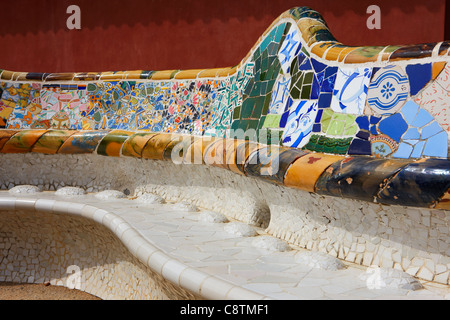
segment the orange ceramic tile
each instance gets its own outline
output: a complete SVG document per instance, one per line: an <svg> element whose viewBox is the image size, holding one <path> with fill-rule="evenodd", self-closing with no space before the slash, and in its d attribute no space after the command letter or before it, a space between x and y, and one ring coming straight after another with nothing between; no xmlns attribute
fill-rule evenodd
<svg viewBox="0 0 450 320"><path fill-rule="evenodd" d="M191 70L186 70L178 72L175 76L174 79L196 79L199 73L203 71L203 69L193 69Z"/></svg>
<svg viewBox="0 0 450 320"><path fill-rule="evenodd" d="M437 209L446 210L450 210L450 190L449 188L440 199L438 203L436 204L434 208Z"/></svg>
<svg viewBox="0 0 450 320"><path fill-rule="evenodd" d="M121 130L113 130L106 135L101 141L97 149L97 154L107 156L119 157L121 153L121 149L124 143L133 132Z"/></svg>
<svg viewBox="0 0 450 320"><path fill-rule="evenodd" d="M140 132L132 135L124 142L121 152L123 156L127 156L141 158L143 150L149 140L157 134L155 133Z"/></svg>
<svg viewBox="0 0 450 320"><path fill-rule="evenodd" d="M4 145L15 133L20 132L17 130L13 130L3 129L1 130L0 131L0 150L2 149Z"/></svg>
<svg viewBox="0 0 450 320"><path fill-rule="evenodd" d="M334 45L336 46L332 46L327 50L326 54L325 59L331 61L336 61L338 60L341 53L341 52L347 48L346 46L339 44Z"/></svg>
<svg viewBox="0 0 450 320"><path fill-rule="evenodd" d="M30 151L36 153L51 154L56 154L65 141L71 136L78 132L71 130L49 130L41 136L36 142Z"/></svg>
<svg viewBox="0 0 450 320"><path fill-rule="evenodd" d="M335 42L329 42L325 43L318 43L314 44L311 50L312 53L320 57L323 57L327 49L336 44Z"/></svg>
<svg viewBox="0 0 450 320"><path fill-rule="evenodd" d="M287 171L285 176L284 185L311 192L315 192L315 186L316 182L321 175L331 164L344 158L343 156L339 156L316 153L310 153L296 160Z"/></svg>
<svg viewBox="0 0 450 320"><path fill-rule="evenodd" d="M204 136L199 139L194 141L189 148L188 148L184 157L184 163L189 164L204 164L204 157L205 151L209 145L216 141L219 138L207 136Z"/></svg>
<svg viewBox="0 0 450 320"><path fill-rule="evenodd" d="M436 79L441 72L445 67L446 66L446 62L442 61L443 62L437 62L433 63L432 68L432 78L433 80Z"/></svg>
<svg viewBox="0 0 450 320"><path fill-rule="evenodd" d="M21 130L14 135L6 142L1 151L1 153L25 153L30 152L32 148L36 142L47 130Z"/></svg>
<svg viewBox="0 0 450 320"><path fill-rule="evenodd" d="M163 155L166 147L171 141L174 136L170 133L160 133L151 138L147 143L142 152L142 158L145 159L160 160L164 160Z"/></svg>

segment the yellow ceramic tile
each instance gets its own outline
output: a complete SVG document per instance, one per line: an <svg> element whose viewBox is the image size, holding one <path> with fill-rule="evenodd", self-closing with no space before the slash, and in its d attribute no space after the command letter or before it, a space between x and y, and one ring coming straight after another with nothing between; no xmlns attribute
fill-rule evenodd
<svg viewBox="0 0 450 320"><path fill-rule="evenodd" d="M119 157L121 153L121 149L124 143L133 132L122 130L112 130L103 138L98 146L97 150L97 154L107 156L115 157Z"/></svg>
<svg viewBox="0 0 450 320"><path fill-rule="evenodd" d="M122 147L121 152L123 156L127 156L141 158L143 149L149 140L157 134L155 133L136 133L132 135L124 142L124 143Z"/></svg>
<svg viewBox="0 0 450 320"><path fill-rule="evenodd" d="M311 192L315 192L315 186L316 182L321 175L331 164L344 158L343 156L339 156L316 153L310 153L296 160L287 171L284 182L285 185L291 187Z"/></svg>
<svg viewBox="0 0 450 320"><path fill-rule="evenodd" d="M314 33L319 30L327 29L325 25L322 23L314 19L308 18L302 18L304 19L300 19L297 23L298 28L299 28L303 38L306 43L310 43L309 42Z"/></svg>
<svg viewBox="0 0 450 320"><path fill-rule="evenodd" d="M100 80L110 80L108 81L115 80L121 80L125 79L126 75L126 73L124 72L102 72L100 76Z"/></svg>
<svg viewBox="0 0 450 320"><path fill-rule="evenodd" d="M125 79L132 80L137 80L141 79L142 71L143 70L134 70L132 71L127 71L125 74Z"/></svg>
<svg viewBox="0 0 450 320"><path fill-rule="evenodd" d="M71 136L78 132L74 130L49 130L40 137L36 142L30 151L34 153L52 154L56 154L65 141Z"/></svg>
<svg viewBox="0 0 450 320"><path fill-rule="evenodd" d="M164 155L164 151L166 147L171 141L173 137L172 134L168 133L161 133L156 135L148 141L142 152L142 158L145 159L160 160L164 160L163 155Z"/></svg>
<svg viewBox="0 0 450 320"><path fill-rule="evenodd" d="M181 71L177 73L174 79L195 79L198 77L199 73L203 71L203 69L194 69L190 70L187 70Z"/></svg>
<svg viewBox="0 0 450 320"><path fill-rule="evenodd" d="M157 71L152 75L151 79L154 80L167 80L171 79L171 77L173 73L179 71L177 70L166 70L164 71Z"/></svg>
<svg viewBox="0 0 450 320"><path fill-rule="evenodd" d="M14 74L16 72L6 70L3 70L2 74L1 72L1 79L4 80L13 80Z"/></svg>
<svg viewBox="0 0 450 320"><path fill-rule="evenodd" d="M212 69L206 69L199 72L198 77L199 78L212 78L216 77L218 72L224 68L214 68Z"/></svg>
<svg viewBox="0 0 450 320"><path fill-rule="evenodd" d="M232 75L237 72L237 66L230 68L224 68L218 71L217 76L220 77L224 77Z"/></svg>
<svg viewBox="0 0 450 320"><path fill-rule="evenodd" d="M184 163L184 156L188 151L189 147L192 145L195 140L201 139L201 138L188 135L177 134L173 134L173 138L167 145L164 151L163 156L164 160L171 161L174 163L179 164Z"/></svg>
<svg viewBox="0 0 450 320"><path fill-rule="evenodd" d="M20 131L16 130L13 130L4 129L0 130L0 150L2 149L5 144L12 136L18 132Z"/></svg>

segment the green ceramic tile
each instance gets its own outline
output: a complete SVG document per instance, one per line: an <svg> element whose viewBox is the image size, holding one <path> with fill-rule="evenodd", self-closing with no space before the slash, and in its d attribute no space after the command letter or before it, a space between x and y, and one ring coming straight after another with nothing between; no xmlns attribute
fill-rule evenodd
<svg viewBox="0 0 450 320"><path fill-rule="evenodd" d="M279 128L279 124L281 120L282 115L274 114L268 114L265 119L265 121L263 127L264 128Z"/></svg>

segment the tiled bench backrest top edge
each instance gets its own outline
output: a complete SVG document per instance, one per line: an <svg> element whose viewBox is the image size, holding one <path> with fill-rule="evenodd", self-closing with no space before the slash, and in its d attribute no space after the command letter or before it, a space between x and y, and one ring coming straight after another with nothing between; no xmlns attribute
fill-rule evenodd
<svg viewBox="0 0 450 320"><path fill-rule="evenodd" d="M27 153L67 154L94 153L110 156L129 156L148 159L173 160L174 149L183 163L188 155L199 155L202 164L219 166L240 174L259 177L271 182L322 194L390 204L446 209L450 185L448 156L450 88L449 42L402 46L372 46L351 47L341 44L334 38L320 14L308 7L298 7L281 14L260 38L244 59L237 66L215 69L187 70L62 73L29 73L0 70L0 153Z"/></svg>

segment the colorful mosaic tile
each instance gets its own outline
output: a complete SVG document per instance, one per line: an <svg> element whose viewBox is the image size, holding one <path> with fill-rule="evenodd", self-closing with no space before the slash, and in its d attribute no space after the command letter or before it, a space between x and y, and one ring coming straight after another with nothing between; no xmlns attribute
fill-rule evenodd
<svg viewBox="0 0 450 320"><path fill-rule="evenodd" d="M372 72L371 68L358 68L354 69L348 68L339 68L337 76L331 104L331 108L336 112L355 114L363 114L365 104L370 80Z"/></svg>
<svg viewBox="0 0 450 320"><path fill-rule="evenodd" d="M351 47L338 43L331 34L320 14L305 6L285 12L265 33L243 61L234 67L203 70L131 71L71 74L19 73L2 70L0 76L0 128L13 129L37 129L101 131L119 130L124 132L142 130L153 133L175 133L203 136L234 138L309 150L332 152L338 154L409 158L432 157L447 157L445 137L449 137L448 105L450 88L450 67L446 65L448 42L415 46ZM84 147L69 147L67 141L84 144L87 150L91 150L78 132L61 145L62 150L82 151ZM133 156L140 153L133 148L141 145L137 142L123 149ZM413 103L420 109L413 113Z"/></svg>
<svg viewBox="0 0 450 320"><path fill-rule="evenodd" d="M317 102L309 101L295 101L292 107L291 106L291 111L288 117L285 129L282 137L283 145L291 147L300 148L308 143L308 139L312 132L312 129L318 110Z"/></svg>
<svg viewBox="0 0 450 320"><path fill-rule="evenodd" d="M404 103L409 94L409 82L407 76L399 66L387 66L376 72L370 84L368 93L367 102L376 114L385 115L394 113L398 111Z"/></svg>

